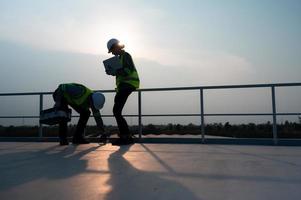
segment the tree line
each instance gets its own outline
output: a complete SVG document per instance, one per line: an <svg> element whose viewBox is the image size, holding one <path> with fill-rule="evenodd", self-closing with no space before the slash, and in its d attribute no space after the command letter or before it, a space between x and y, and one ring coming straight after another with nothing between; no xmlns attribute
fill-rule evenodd
<svg viewBox="0 0 301 200"><path fill-rule="evenodd" d="M245 124L230 124L229 122L223 123L211 123L205 125L205 134L207 135L227 137L238 138L272 138L272 124L269 120L268 122L260 124L251 123ZM169 123L165 125L157 125L153 124L143 125L142 130L144 135L201 135L201 129L200 125L196 125L191 123L186 125ZM38 126L0 126L0 137L34 137L38 136L39 128ZM281 138L301 138L301 119L299 116L299 122L292 122L286 121L283 123L277 124L278 136ZM58 126L44 126L43 129L43 136L50 137L56 137L58 134ZM98 136L98 130L96 126L87 126L85 134L87 135ZM114 135L118 132L118 127L110 125L105 127L107 133ZM139 126L131 126L130 129L133 134L138 134L139 130ZM69 125L69 135L71 136L75 129L75 125Z"/></svg>

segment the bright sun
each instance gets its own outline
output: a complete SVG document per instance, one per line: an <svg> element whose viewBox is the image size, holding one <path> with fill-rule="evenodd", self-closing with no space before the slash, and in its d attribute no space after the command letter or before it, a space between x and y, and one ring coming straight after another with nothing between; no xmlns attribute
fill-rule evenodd
<svg viewBox="0 0 301 200"><path fill-rule="evenodd" d="M114 22L91 27L91 29L86 31L86 36L81 39L80 51L83 52L95 54L102 54L107 55L107 50L106 45L108 40L112 38L118 39L121 43L125 45L125 48L131 51L135 51L136 56L141 56L138 54L142 53L143 46L142 45L142 34L137 25L131 22L119 21L115 23Z"/></svg>
<svg viewBox="0 0 301 200"><path fill-rule="evenodd" d="M143 57L143 55L148 55L145 49L146 41L145 41L147 34L144 33L141 25L137 21L129 19L123 20L120 16L118 19L105 21L107 20L92 23L87 25L86 23L84 27L79 28L73 32L73 34L69 35L70 41L72 41L70 45L72 49L78 52L91 54L104 55L108 55L106 44L109 39L114 38L118 39L121 43L125 45L125 50L129 51L134 53L135 57Z"/></svg>

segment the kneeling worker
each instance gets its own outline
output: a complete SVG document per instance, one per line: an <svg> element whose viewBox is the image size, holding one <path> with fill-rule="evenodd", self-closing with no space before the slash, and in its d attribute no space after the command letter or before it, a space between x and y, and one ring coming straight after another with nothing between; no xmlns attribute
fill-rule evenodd
<svg viewBox="0 0 301 200"><path fill-rule="evenodd" d="M54 107L63 110L68 110L68 104L76 111L80 114L80 117L76 129L75 133L73 135L73 141L72 139L73 144L88 144L89 142L84 139L84 131L89 118L91 113L90 109L92 110L97 126L103 134L104 130L103 123L99 109L102 109L105 101L105 98L103 94L99 92L94 92L88 88L83 85L76 83L68 83L66 84L60 84L53 94L53 96L55 103ZM59 125L59 131L60 145L68 145L67 134L67 122L60 122Z"/></svg>

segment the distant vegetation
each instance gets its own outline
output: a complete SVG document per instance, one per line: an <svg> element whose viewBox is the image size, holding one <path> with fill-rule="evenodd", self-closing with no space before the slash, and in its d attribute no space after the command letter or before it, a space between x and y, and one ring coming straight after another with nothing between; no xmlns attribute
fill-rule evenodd
<svg viewBox="0 0 301 200"><path fill-rule="evenodd" d="M270 121L264 124L256 124L252 123L246 124L239 124L237 125L227 122L223 124L219 123L207 124L205 128L206 135L229 137L240 138L272 138L272 125ZM191 135L200 135L200 125L190 124L186 125L176 124L158 125L150 124L143 126L143 134L146 135ZM10 126L8 127L0 126L0 137L33 137L38 136L38 126ZM285 123L279 124L277 125L278 135L281 138L301 138L301 118L299 118L299 123L286 121ZM58 134L58 126L44 126L43 129L43 135L48 137L57 136ZM88 126L86 130L86 135L97 135L98 131L96 126ZM118 132L118 128L115 126L106 126L106 131L111 134L115 134ZM131 130L133 134L138 134L138 126L130 126ZM69 135L71 136L75 129L76 125L69 125Z"/></svg>

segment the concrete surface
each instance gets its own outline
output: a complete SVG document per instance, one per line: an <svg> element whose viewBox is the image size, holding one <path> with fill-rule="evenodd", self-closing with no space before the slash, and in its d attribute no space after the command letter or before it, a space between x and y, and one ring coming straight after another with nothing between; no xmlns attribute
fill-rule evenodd
<svg viewBox="0 0 301 200"><path fill-rule="evenodd" d="M228 200L242 199L247 200L262 199L281 200L285 199L296 200L301 198L301 147L229 145L179 144L137 144L130 146L117 147L109 145L101 146L94 144L76 146L60 147L56 143L12 142L0 142L0 200L6 200L31 199L56 200L81 199L90 200L94 199L117 200L121 199L154 200L185 200L204 199L213 200L217 199Z"/></svg>

